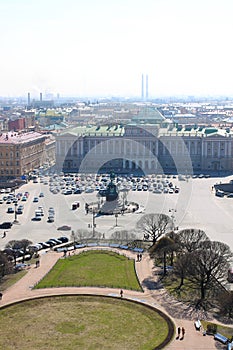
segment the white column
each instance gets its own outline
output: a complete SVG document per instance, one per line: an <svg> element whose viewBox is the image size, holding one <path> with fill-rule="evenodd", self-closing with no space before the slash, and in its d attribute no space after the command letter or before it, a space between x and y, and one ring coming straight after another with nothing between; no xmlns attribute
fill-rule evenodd
<svg viewBox="0 0 233 350"><path fill-rule="evenodd" d="M138 140L137 139L136 153L137 156L141 155L140 154L140 144Z"/></svg>
<svg viewBox="0 0 233 350"><path fill-rule="evenodd" d="M70 144L70 153L72 157L73 155L73 142L71 146Z"/></svg>
<svg viewBox="0 0 233 350"><path fill-rule="evenodd" d="M65 156L67 153L67 145L68 141L67 140L63 141L65 142Z"/></svg>

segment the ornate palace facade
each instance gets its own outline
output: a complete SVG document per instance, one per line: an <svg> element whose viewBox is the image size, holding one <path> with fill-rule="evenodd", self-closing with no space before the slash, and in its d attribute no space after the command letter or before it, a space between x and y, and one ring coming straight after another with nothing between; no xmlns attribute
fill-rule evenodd
<svg viewBox="0 0 233 350"><path fill-rule="evenodd" d="M181 173L183 174L219 172L231 172L233 169L233 161L232 157L233 151L233 134L228 130L209 127L181 127L164 118L156 109L146 109L132 119L132 123L125 125L91 126L76 127L71 129L67 129L56 136L56 165L57 171L74 172L83 172L88 173L113 170L120 173L134 173L141 171L145 173Z"/></svg>

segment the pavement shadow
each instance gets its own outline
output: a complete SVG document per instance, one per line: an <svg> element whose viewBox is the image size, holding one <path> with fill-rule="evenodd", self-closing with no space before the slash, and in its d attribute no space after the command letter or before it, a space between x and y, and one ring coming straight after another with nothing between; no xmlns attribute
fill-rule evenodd
<svg viewBox="0 0 233 350"><path fill-rule="evenodd" d="M163 289L163 288L160 282L159 281L155 281L153 277L147 277L149 278L145 278L141 283L142 287L145 288L146 288L151 291L156 290L158 290Z"/></svg>

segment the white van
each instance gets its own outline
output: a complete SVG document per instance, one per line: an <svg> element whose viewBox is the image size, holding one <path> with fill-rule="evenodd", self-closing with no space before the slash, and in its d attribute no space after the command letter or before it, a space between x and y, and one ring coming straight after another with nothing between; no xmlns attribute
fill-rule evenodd
<svg viewBox="0 0 233 350"><path fill-rule="evenodd" d="M35 217L39 217L43 216L42 212L40 211L42 210L35 210Z"/></svg>

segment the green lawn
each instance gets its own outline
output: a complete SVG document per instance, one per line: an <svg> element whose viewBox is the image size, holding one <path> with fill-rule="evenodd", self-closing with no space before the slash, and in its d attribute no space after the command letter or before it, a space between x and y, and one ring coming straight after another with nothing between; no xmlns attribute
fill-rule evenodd
<svg viewBox="0 0 233 350"><path fill-rule="evenodd" d="M71 350L75 349L96 350L110 350L119 349L130 350L134 349L141 350L162 349L165 345L174 335L174 326L172 322L166 319L156 311L143 305L120 299L105 297L79 296L56 296L30 300L1 309L0 310L0 323L2 327L0 341L0 349L9 350L38 350Z"/></svg>
<svg viewBox="0 0 233 350"><path fill-rule="evenodd" d="M0 284L0 290L3 291L7 289L8 288L13 285L24 276L27 272L26 270L23 270L16 273L6 275L1 279Z"/></svg>
<svg viewBox="0 0 233 350"><path fill-rule="evenodd" d="M202 325L205 331L206 329L207 331L207 325L215 325L217 327L216 332L217 333L219 333L230 339L233 337L233 327L230 327L216 324L205 320L201 320Z"/></svg>
<svg viewBox="0 0 233 350"><path fill-rule="evenodd" d="M88 251L83 253L65 258L60 259L51 270L39 283L35 288L63 287L72 286L91 286L106 287L128 289L141 291L142 290L137 278L135 271L134 260L126 258L126 257L113 252L101 251Z"/></svg>

